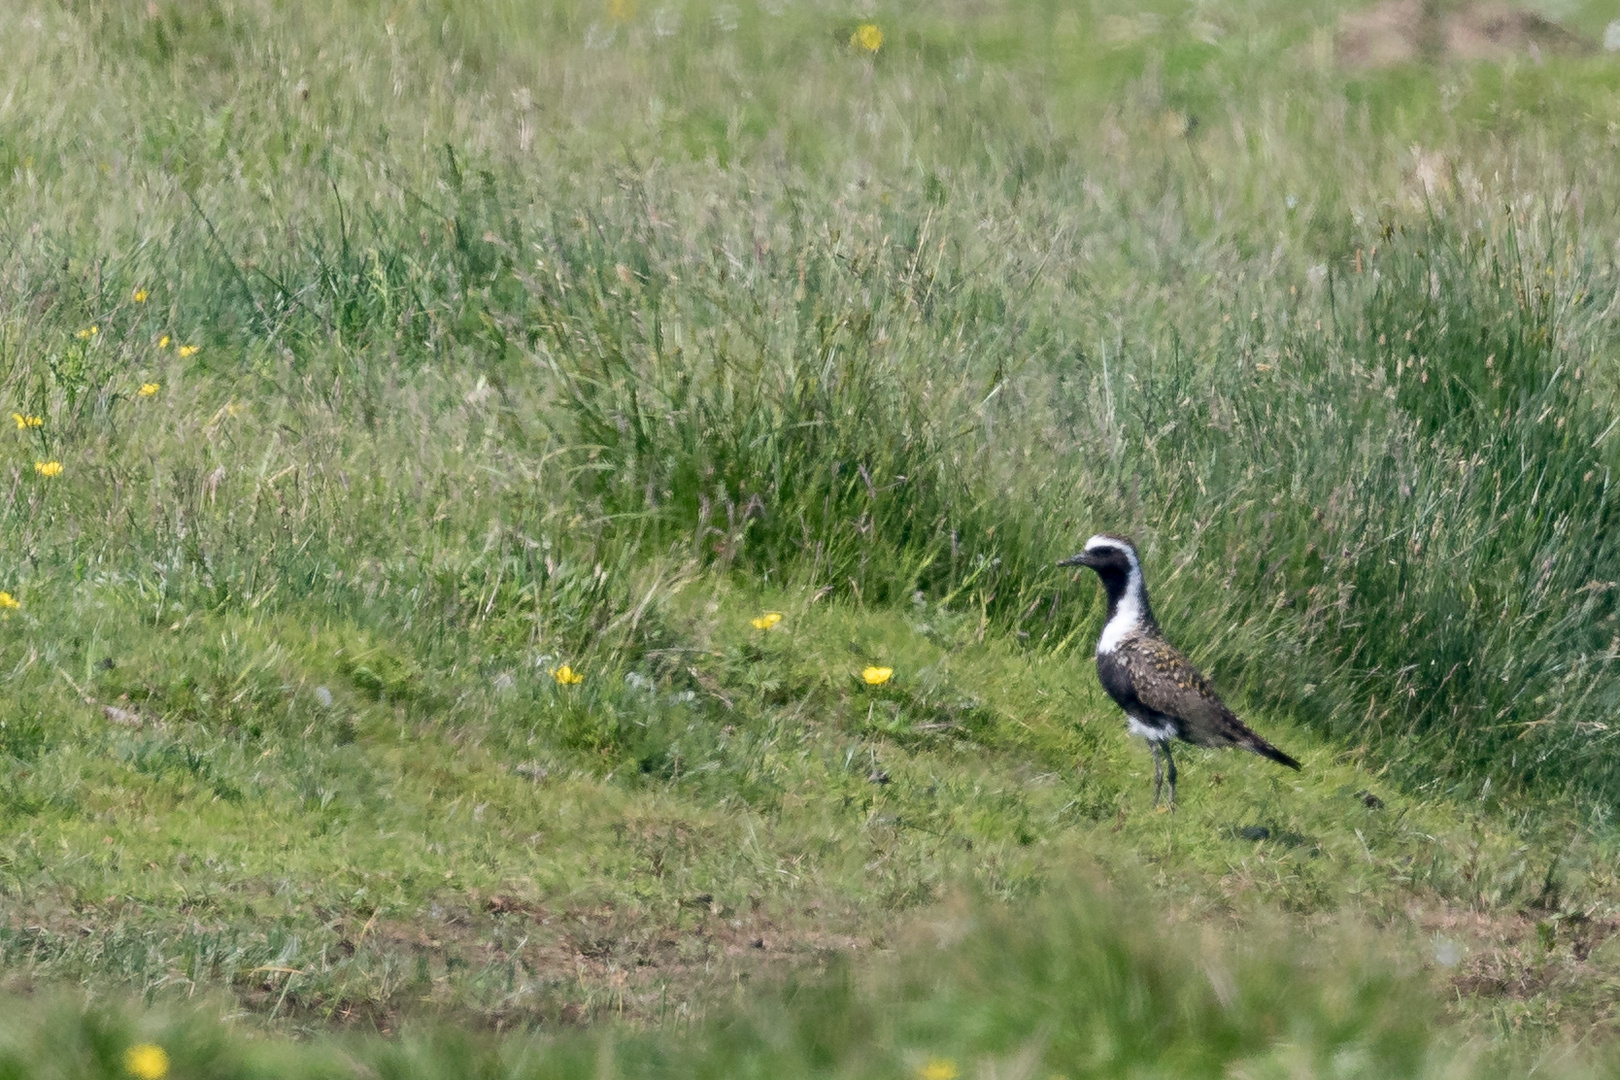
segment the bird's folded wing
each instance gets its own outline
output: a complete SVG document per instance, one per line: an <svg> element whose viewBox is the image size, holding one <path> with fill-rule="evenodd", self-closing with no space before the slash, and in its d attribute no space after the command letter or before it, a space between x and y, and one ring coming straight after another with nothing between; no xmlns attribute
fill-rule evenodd
<svg viewBox="0 0 1620 1080"><path fill-rule="evenodd" d="M1159 638L1137 637L1123 646L1130 654L1126 657L1137 697L1146 707L1179 720L1181 737L1197 745L1219 747L1241 742L1248 730L1217 696L1208 680L1175 648Z"/></svg>

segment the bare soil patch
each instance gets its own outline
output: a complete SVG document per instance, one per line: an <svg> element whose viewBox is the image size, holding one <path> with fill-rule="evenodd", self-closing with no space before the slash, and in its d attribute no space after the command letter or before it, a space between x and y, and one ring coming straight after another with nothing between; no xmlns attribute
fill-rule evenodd
<svg viewBox="0 0 1620 1080"><path fill-rule="evenodd" d="M1432 0L1385 0L1377 5L1344 15L1335 39L1335 55L1342 66L1354 69L1378 68L1419 61L1504 61L1516 55L1538 60L1544 53L1577 54L1591 51L1593 45L1537 13L1502 2L1442 4Z"/></svg>

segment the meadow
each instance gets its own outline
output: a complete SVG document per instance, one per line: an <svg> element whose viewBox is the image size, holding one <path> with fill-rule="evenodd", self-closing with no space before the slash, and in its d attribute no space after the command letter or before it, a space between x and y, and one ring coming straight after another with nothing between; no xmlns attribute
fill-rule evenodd
<svg viewBox="0 0 1620 1080"><path fill-rule="evenodd" d="M1550 1L1479 57L1455 44L1472 4L1383 5L1420 19L1414 56L1375 64L1356 50L1344 3L931 3L255 0L23 1L0 8L0 678L0 1076L127 1075L126 1049L155 1040L181 1075L1431 1076L1599 1075L1617 1059L1620 644L1619 372L1620 53L1605 51L1606 5ZM1177 813L1153 812L1150 759L1098 687L1090 658L1103 607L1094 579L1053 566L1101 529L1137 537L1160 620L1256 729L1306 763L1298 776L1249 757L1186 754Z"/></svg>

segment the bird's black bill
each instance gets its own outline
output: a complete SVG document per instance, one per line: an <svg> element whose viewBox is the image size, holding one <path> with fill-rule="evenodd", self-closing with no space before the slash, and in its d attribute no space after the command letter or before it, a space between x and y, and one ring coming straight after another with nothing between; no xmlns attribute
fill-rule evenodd
<svg viewBox="0 0 1620 1080"><path fill-rule="evenodd" d="M1089 566L1091 563L1086 552L1085 551L1058 562L1056 566L1060 567L1079 566Z"/></svg>

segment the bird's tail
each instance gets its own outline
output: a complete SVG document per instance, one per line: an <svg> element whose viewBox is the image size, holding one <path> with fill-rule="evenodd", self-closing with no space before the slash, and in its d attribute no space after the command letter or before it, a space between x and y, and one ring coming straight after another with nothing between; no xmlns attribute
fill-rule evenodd
<svg viewBox="0 0 1620 1080"><path fill-rule="evenodd" d="M1259 755L1297 771L1302 769L1302 765L1294 758L1272 745L1256 734L1249 732L1249 739L1241 743L1245 748Z"/></svg>

